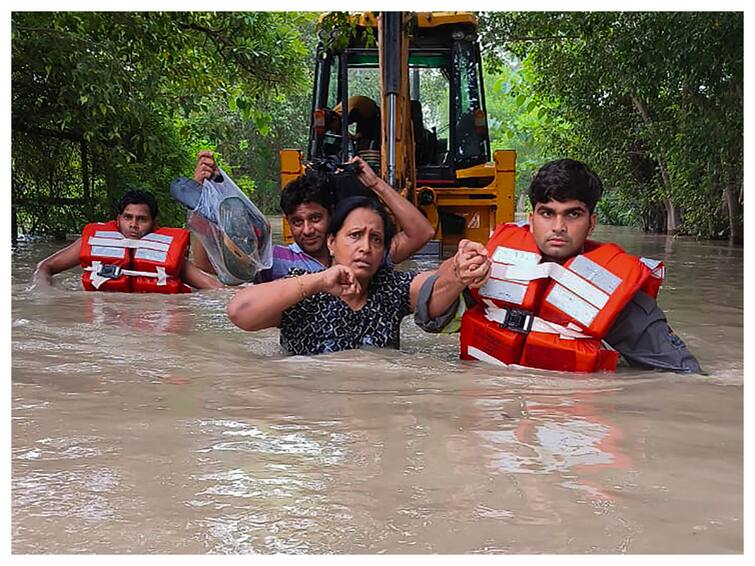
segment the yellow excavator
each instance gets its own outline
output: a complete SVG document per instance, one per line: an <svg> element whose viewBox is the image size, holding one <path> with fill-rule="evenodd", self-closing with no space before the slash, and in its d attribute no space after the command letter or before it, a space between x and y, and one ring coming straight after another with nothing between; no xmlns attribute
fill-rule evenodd
<svg viewBox="0 0 755 566"><path fill-rule="evenodd" d="M514 182L516 153L512 150L496 150L491 157L476 15L468 12L366 12L358 14L324 14L320 19L309 140L305 155L308 161L332 155L344 162L356 154L364 158L386 181L419 208L435 228L435 236L419 254L442 256L444 246L454 246L462 237L485 243L498 223L514 221ZM290 148L280 152L282 186L303 173L304 151ZM284 219L284 238L292 240Z"/></svg>

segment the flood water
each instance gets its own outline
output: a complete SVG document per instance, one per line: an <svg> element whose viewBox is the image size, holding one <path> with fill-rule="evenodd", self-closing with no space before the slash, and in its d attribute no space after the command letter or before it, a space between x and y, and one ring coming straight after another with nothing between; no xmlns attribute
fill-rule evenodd
<svg viewBox="0 0 755 566"><path fill-rule="evenodd" d="M401 350L360 350L316 357L287 357L279 350L277 329L247 334L229 323L224 310L233 290L206 291L177 296L84 293L79 286L80 269L56 276L53 290L29 289L34 264L62 243L21 243L12 255L12 549L13 553L743 553L743 250L721 243L674 239L621 228L600 227L595 238L616 241L633 253L665 260L668 276L658 302L709 375L695 376L621 369L615 374L583 376L496 367L458 360L458 337L425 334L408 318L403 322Z"/></svg>

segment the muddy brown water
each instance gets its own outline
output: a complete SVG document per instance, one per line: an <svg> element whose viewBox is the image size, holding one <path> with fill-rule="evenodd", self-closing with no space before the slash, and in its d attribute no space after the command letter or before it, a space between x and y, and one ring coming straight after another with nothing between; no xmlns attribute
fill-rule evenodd
<svg viewBox="0 0 755 566"><path fill-rule="evenodd" d="M669 274L659 299L672 324L709 373L705 377L621 369L614 375L581 376L458 361L458 337L424 334L407 318L402 325L402 350L360 350L316 357L287 357L279 350L277 329L246 334L230 324L224 311L232 290L205 291L182 296L99 294L80 291L78 270L57 276L54 289L43 291L28 285L34 264L62 243L22 242L12 255L12 553L742 553L743 541L743 249L722 244L643 234L626 228L599 227L597 239L615 240L633 253L664 259ZM413 264L431 268L431 260Z"/></svg>

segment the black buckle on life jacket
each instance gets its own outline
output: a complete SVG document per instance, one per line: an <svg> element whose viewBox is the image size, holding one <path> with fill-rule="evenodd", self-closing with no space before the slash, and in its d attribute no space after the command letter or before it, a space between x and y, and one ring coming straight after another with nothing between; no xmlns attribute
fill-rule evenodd
<svg viewBox="0 0 755 566"><path fill-rule="evenodd" d="M533 312L520 309L513 308L507 310L506 316L503 323L500 324L501 327L512 331L525 334L531 331L535 316Z"/></svg>
<svg viewBox="0 0 755 566"><path fill-rule="evenodd" d="M121 276L122 272L121 267L113 264L102 264L97 273L100 277L111 279L117 278Z"/></svg>

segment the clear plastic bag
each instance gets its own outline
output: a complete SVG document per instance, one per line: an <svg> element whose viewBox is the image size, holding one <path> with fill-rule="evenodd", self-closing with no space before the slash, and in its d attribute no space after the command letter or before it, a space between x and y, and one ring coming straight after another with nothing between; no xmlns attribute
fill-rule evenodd
<svg viewBox="0 0 755 566"><path fill-rule="evenodd" d="M187 217L187 226L200 240L221 282L227 285L236 285L254 280L257 272L272 267L272 243L270 223L251 201L221 168L221 180L205 180L195 208L189 211Z"/></svg>

